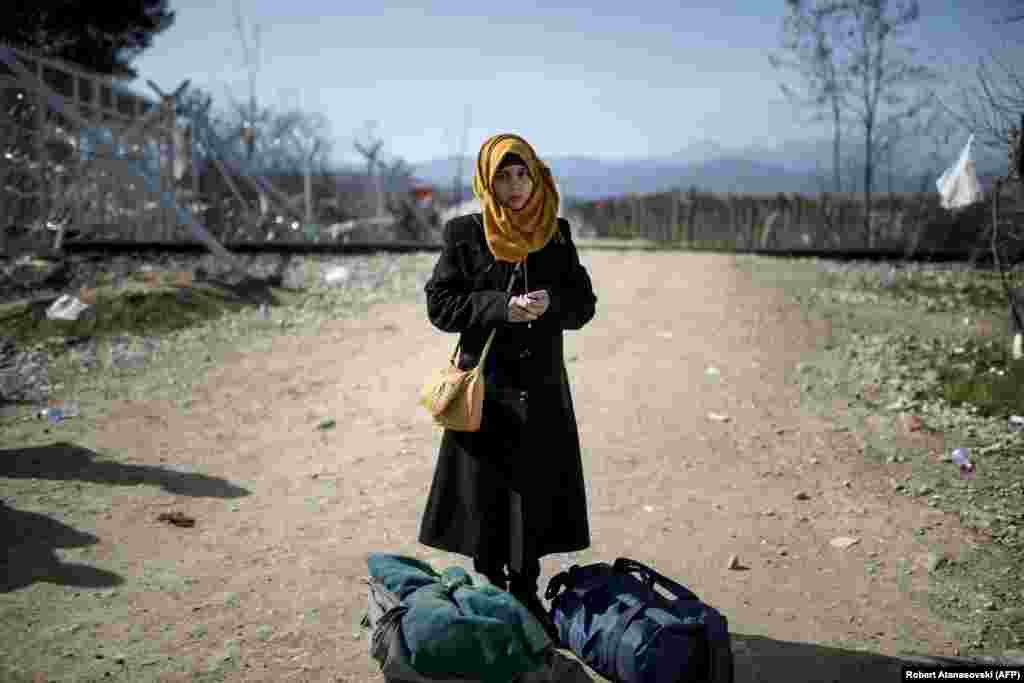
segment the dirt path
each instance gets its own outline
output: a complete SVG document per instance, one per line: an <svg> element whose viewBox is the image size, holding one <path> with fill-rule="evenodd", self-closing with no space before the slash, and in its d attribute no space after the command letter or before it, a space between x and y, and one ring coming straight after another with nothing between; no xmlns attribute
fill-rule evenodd
<svg viewBox="0 0 1024 683"><path fill-rule="evenodd" d="M799 388L785 384L785 373L829 334L825 325L807 322L776 293L756 288L724 255L585 253L599 299L597 318L581 332L566 334L568 364L583 447L594 545L589 552L544 559L542 585L567 562L587 563L627 556L649 563L690 587L731 619L739 681L896 680L899 664L885 656L907 651L952 655L956 642L912 595L927 586L928 571L913 529L933 524L933 536L955 558L965 533L951 516L890 493L880 468L858 456L859 438L799 412ZM450 352L454 339L431 328L420 303L379 305L362 321L331 323L313 338L278 337L269 353L237 354L210 372L189 413L163 402L113 402L108 413L94 421L93 445L134 466L173 469L157 478L164 486L120 486L114 504L84 529L99 538L87 562L118 574L125 582L105 595L107 624L90 623L90 639L104 643L102 658L76 664L55 654L51 680L357 681L380 680L358 627L365 605L366 552L410 553L441 567L463 561L414 543L440 437L414 401L424 375ZM50 596L63 613L35 615L40 624L70 622L96 610L88 588L37 583L23 589ZM175 509L197 519L194 529L156 522L157 514ZM841 535L861 540L841 550L828 543ZM731 554L747 569L726 569ZM333 429L316 428L325 418L337 421ZM898 563L911 557L913 572Z"/></svg>

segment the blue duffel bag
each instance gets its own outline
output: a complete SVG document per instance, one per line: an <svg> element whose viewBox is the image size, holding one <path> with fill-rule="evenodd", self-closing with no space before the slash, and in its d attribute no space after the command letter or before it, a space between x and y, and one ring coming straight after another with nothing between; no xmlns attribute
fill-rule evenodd
<svg viewBox="0 0 1024 683"><path fill-rule="evenodd" d="M551 615L563 644L594 669L609 678L624 683L733 683L733 659L726 618L686 588L638 562L620 557L613 565L598 563L582 567L576 565L552 578L545 594L551 605ZM672 599L664 597L655 586L672 595Z"/></svg>

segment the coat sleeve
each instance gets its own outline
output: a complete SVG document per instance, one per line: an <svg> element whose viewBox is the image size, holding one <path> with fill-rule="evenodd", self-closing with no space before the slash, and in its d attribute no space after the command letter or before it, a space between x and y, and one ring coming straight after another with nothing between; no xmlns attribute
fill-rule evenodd
<svg viewBox="0 0 1024 683"><path fill-rule="evenodd" d="M589 274L580 262L577 250L572 238L568 221L562 221L561 228L568 247L568 256L561 279L558 291L551 294L551 302L545 315L557 319L563 330L579 330L594 317L596 308L596 299Z"/></svg>
<svg viewBox="0 0 1024 683"><path fill-rule="evenodd" d="M424 287L429 319L434 326L445 332L463 332L476 328L492 328L506 322L509 295L499 290L483 290L473 291L462 265L464 254L460 252L460 243L455 238L452 220L445 227L443 233L443 249L430 279Z"/></svg>

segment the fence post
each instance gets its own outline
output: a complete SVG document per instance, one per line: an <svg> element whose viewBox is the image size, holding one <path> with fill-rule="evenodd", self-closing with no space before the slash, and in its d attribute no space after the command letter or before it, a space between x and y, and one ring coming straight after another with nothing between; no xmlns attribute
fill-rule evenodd
<svg viewBox="0 0 1024 683"><path fill-rule="evenodd" d="M694 246L696 237L696 223L698 207L698 196L695 188L691 188L690 193L690 203L688 207L688 211L686 231L686 238L688 247L692 248Z"/></svg>
<svg viewBox="0 0 1024 683"><path fill-rule="evenodd" d="M670 193L671 208L670 215L670 241L674 243L678 241L679 229L678 217L679 217L680 189L673 189Z"/></svg>
<svg viewBox="0 0 1024 683"><path fill-rule="evenodd" d="M45 127L46 122L45 101L41 88L43 84L43 66L41 61L36 61L36 76L38 84L35 94L36 111L35 122L35 139L38 164L35 170L37 206L38 214L41 217L44 229L49 210L46 200L45 177L44 170L46 166Z"/></svg>

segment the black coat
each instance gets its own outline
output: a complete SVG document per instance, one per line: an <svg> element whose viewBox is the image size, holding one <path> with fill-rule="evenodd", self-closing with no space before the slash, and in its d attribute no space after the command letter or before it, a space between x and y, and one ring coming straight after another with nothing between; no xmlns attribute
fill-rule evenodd
<svg viewBox="0 0 1024 683"><path fill-rule="evenodd" d="M589 547L590 539L579 438L563 354L563 330L579 330L594 317L596 300L589 275L580 263L567 220L559 219L563 240L551 240L542 250L528 255L523 273L515 273L513 264L495 260L486 245L480 214L454 218L444 227L444 248L425 289L429 319L441 331L460 333L459 368L475 367L490 330L498 328L485 364L485 396L481 427L477 433L445 431L418 539L427 546L508 565L520 572L526 563L550 553L578 551ZM549 309L533 323L507 322L509 294L505 291L511 275L516 277L511 295L547 288L550 294Z"/></svg>

